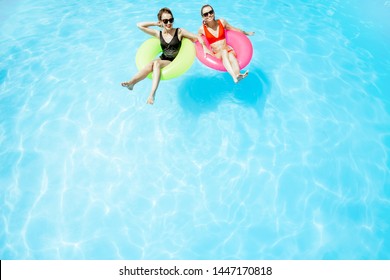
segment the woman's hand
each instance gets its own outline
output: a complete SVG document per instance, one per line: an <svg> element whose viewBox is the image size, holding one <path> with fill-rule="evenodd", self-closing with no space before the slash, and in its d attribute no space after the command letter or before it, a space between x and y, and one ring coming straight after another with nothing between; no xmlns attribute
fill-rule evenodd
<svg viewBox="0 0 390 280"><path fill-rule="evenodd" d="M255 32L249 32L243 31L244 34L248 36L251 36L255 34Z"/></svg>
<svg viewBox="0 0 390 280"><path fill-rule="evenodd" d="M213 53L208 49L206 45L201 45L203 46L204 58L206 58L207 54L212 55L210 56L214 56L214 53Z"/></svg>
<svg viewBox="0 0 390 280"><path fill-rule="evenodd" d="M197 37L198 41L202 46L203 48L204 58L206 58L207 54L212 55L210 56L214 56L214 53L208 48L207 47L203 39L202 38L202 33L199 33Z"/></svg>

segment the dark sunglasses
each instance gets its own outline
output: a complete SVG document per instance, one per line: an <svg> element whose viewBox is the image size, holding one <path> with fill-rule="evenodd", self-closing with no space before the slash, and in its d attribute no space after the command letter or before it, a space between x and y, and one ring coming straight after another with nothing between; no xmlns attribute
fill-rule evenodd
<svg viewBox="0 0 390 280"><path fill-rule="evenodd" d="M213 15L214 13L213 9L209 11L202 14L203 17L206 17L210 15Z"/></svg>
<svg viewBox="0 0 390 280"><path fill-rule="evenodd" d="M173 17L169 19L162 19L162 21L164 24L168 24L169 23L167 22L172 23L174 22L174 18Z"/></svg>

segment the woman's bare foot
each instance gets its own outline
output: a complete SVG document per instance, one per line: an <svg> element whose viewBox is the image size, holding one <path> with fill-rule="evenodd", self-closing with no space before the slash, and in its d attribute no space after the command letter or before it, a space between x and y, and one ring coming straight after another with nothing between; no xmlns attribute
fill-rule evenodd
<svg viewBox="0 0 390 280"><path fill-rule="evenodd" d="M154 96L149 96L147 100L147 104L153 105L154 103Z"/></svg>
<svg viewBox="0 0 390 280"><path fill-rule="evenodd" d="M246 71L242 74L240 73L237 77L237 82L236 83L247 77L249 73L248 69L247 71Z"/></svg>
<svg viewBox="0 0 390 280"><path fill-rule="evenodd" d="M134 84L132 84L128 82L123 82L120 84L124 87L126 87L130 90L133 90Z"/></svg>

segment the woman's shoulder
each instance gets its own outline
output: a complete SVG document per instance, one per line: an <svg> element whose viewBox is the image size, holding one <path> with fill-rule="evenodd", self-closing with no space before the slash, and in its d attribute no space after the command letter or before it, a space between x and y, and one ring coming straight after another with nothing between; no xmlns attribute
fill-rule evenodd
<svg viewBox="0 0 390 280"><path fill-rule="evenodd" d="M185 29L178 27L177 27L175 31L175 34L176 32L178 36L181 37L183 34L183 30L185 33Z"/></svg>
<svg viewBox="0 0 390 280"><path fill-rule="evenodd" d="M179 40L182 40L183 37L185 32L186 32L186 30L182 28L178 27L179 28L176 28L175 32L179 38Z"/></svg>
<svg viewBox="0 0 390 280"><path fill-rule="evenodd" d="M203 24L199 27L198 32L200 34L204 34L204 24Z"/></svg>
<svg viewBox="0 0 390 280"><path fill-rule="evenodd" d="M227 22L225 19L221 18L216 21L221 22L222 25L225 26Z"/></svg>

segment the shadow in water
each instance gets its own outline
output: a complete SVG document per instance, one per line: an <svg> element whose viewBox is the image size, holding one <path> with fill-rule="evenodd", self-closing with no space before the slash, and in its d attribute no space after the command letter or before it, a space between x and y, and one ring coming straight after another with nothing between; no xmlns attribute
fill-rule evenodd
<svg viewBox="0 0 390 280"><path fill-rule="evenodd" d="M185 80L179 87L178 97L180 106L187 112L197 115L215 110L222 101L228 99L233 102L254 108L260 115L263 113L265 101L267 96L270 91L271 86L268 78L261 70L257 69L249 73L248 77L236 84L232 80L231 76L227 73L216 72L209 76L204 76L196 77L192 76Z"/></svg>
<svg viewBox="0 0 390 280"><path fill-rule="evenodd" d="M2 84L5 80L7 76L7 70L3 69L0 69L0 84Z"/></svg>

